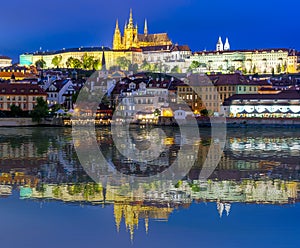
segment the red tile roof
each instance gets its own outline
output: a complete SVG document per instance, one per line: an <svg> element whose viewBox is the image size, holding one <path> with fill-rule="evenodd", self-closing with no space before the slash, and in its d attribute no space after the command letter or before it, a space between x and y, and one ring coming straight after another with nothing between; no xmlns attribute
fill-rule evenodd
<svg viewBox="0 0 300 248"><path fill-rule="evenodd" d="M234 73L236 74L222 74L212 75L208 75L209 79L212 81L215 86L224 85L254 85L263 86L272 85L266 80L256 80L250 79L247 77L238 73Z"/></svg>
<svg viewBox="0 0 300 248"><path fill-rule="evenodd" d="M7 56L1 56L0 54L0 59L11 60L11 58Z"/></svg>
<svg viewBox="0 0 300 248"><path fill-rule="evenodd" d="M39 86L35 84L19 83L1 83L0 86L0 95L44 95L46 96L47 95Z"/></svg>

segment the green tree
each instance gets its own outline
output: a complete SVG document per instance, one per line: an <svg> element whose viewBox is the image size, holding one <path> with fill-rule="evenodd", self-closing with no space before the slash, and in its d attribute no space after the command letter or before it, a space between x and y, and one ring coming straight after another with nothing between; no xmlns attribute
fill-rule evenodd
<svg viewBox="0 0 300 248"><path fill-rule="evenodd" d="M32 120L33 122L37 122L40 123L43 118L47 116L49 111L47 103L42 97L39 97L36 99L37 103L34 107L34 108L31 114Z"/></svg>
<svg viewBox="0 0 300 248"><path fill-rule="evenodd" d="M287 63L285 62L286 63L282 64L281 69L282 72L286 72L287 67Z"/></svg>
<svg viewBox="0 0 300 248"><path fill-rule="evenodd" d="M97 59L93 61L93 68L94 70L98 70L102 69L102 64L100 59Z"/></svg>
<svg viewBox="0 0 300 248"><path fill-rule="evenodd" d="M139 69L138 64L134 63L136 64L131 64L131 62L128 68L130 72L131 70L134 74L137 73L138 69Z"/></svg>
<svg viewBox="0 0 300 248"><path fill-rule="evenodd" d="M129 68L129 66L131 63L132 62L125 57L118 57L116 61L117 62L117 66L118 64L122 70L128 70Z"/></svg>
<svg viewBox="0 0 300 248"><path fill-rule="evenodd" d="M297 71L300 71L300 65L297 66Z"/></svg>
<svg viewBox="0 0 300 248"><path fill-rule="evenodd" d="M255 74L257 71L256 65L254 63L252 70L253 73Z"/></svg>
<svg viewBox="0 0 300 248"><path fill-rule="evenodd" d="M74 68L74 58L73 57L69 57L66 62L67 69L68 68Z"/></svg>
<svg viewBox="0 0 300 248"><path fill-rule="evenodd" d="M151 65L144 59L141 66L141 69L145 71L150 71L151 67Z"/></svg>
<svg viewBox="0 0 300 248"><path fill-rule="evenodd" d="M171 70L171 73L180 73L181 72L179 66L178 65L174 66Z"/></svg>
<svg viewBox="0 0 300 248"><path fill-rule="evenodd" d="M85 69L89 70L93 69L94 59L94 57L92 56L90 56L86 53L85 53L82 58L82 65L83 69Z"/></svg>
<svg viewBox="0 0 300 248"><path fill-rule="evenodd" d="M275 70L273 66L271 71L272 75L276 74L275 73Z"/></svg>
<svg viewBox="0 0 300 248"><path fill-rule="evenodd" d="M73 60L73 68L78 69L79 69L83 68L83 64L79 59L75 58Z"/></svg>
<svg viewBox="0 0 300 248"><path fill-rule="evenodd" d="M161 115L161 111L159 109L155 109L154 113L152 113L156 116L160 116Z"/></svg>
<svg viewBox="0 0 300 248"><path fill-rule="evenodd" d="M201 116L208 116L209 115L209 111L206 109L202 109L200 112Z"/></svg>
<svg viewBox="0 0 300 248"><path fill-rule="evenodd" d="M169 72L170 68L170 66L165 64L163 64L162 67L162 72L167 73L165 72Z"/></svg>
<svg viewBox="0 0 300 248"><path fill-rule="evenodd" d="M55 56L52 60L52 64L57 68L60 66L62 60L62 56L60 54L59 56Z"/></svg>
<svg viewBox="0 0 300 248"><path fill-rule="evenodd" d="M277 64L277 73L280 73L281 71L281 65L279 64Z"/></svg>
<svg viewBox="0 0 300 248"><path fill-rule="evenodd" d="M160 70L160 65L157 63L154 63L150 64L150 71L155 72L159 72Z"/></svg>
<svg viewBox="0 0 300 248"><path fill-rule="evenodd" d="M35 62L35 66L39 69L44 69L46 66L46 62L42 59L40 59Z"/></svg>
<svg viewBox="0 0 300 248"><path fill-rule="evenodd" d="M20 116L22 113L23 112L20 106L15 106L17 105L14 104L10 105L11 116L16 117Z"/></svg>
<svg viewBox="0 0 300 248"><path fill-rule="evenodd" d="M191 69L195 69L200 67L201 63L200 65L200 62L196 61L192 61L191 65L190 66Z"/></svg>
<svg viewBox="0 0 300 248"><path fill-rule="evenodd" d="M60 104L54 104L51 108L51 113L53 114L62 107L61 106Z"/></svg>
<svg viewBox="0 0 300 248"><path fill-rule="evenodd" d="M235 71L235 67L233 66L229 66L228 68L229 72L233 73Z"/></svg>

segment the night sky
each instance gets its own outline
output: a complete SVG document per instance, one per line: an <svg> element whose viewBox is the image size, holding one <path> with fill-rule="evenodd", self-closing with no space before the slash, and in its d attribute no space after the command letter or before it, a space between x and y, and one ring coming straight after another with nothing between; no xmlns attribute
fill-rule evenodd
<svg viewBox="0 0 300 248"><path fill-rule="evenodd" d="M153 0L149 1L133 0L111 0L107 1L97 0L26 0L11 0L1 2L0 28L0 54L11 56L14 60L18 59L19 54L26 52L33 52L41 48L45 50L58 50L64 48L87 46L107 46L111 47L116 18L119 18L121 30L129 16L129 8L133 9L134 22L138 23L140 34L143 30L144 18L148 18L148 33L167 32L174 43L189 45L194 52L205 49L210 50L214 49L219 35L223 37L223 42L228 35L232 49L271 48L283 47L300 49L299 0L254 0L250 1L224 0Z"/></svg>

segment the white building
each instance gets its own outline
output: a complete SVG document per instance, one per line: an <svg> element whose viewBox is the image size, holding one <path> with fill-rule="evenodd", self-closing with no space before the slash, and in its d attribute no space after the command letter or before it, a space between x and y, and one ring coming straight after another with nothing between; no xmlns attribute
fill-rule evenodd
<svg viewBox="0 0 300 248"><path fill-rule="evenodd" d="M6 56L1 56L0 54L0 68L7 67L11 66L12 64L12 59Z"/></svg>

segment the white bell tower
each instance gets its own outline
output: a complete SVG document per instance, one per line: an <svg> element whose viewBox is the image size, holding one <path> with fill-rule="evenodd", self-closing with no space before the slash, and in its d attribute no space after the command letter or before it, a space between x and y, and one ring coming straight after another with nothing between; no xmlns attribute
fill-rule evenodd
<svg viewBox="0 0 300 248"><path fill-rule="evenodd" d="M226 36L226 41L224 46L224 50L228 51L229 49L230 51L230 45L227 37Z"/></svg>
<svg viewBox="0 0 300 248"><path fill-rule="evenodd" d="M216 51L223 51L224 50L223 43L221 38L220 36L216 45Z"/></svg>

